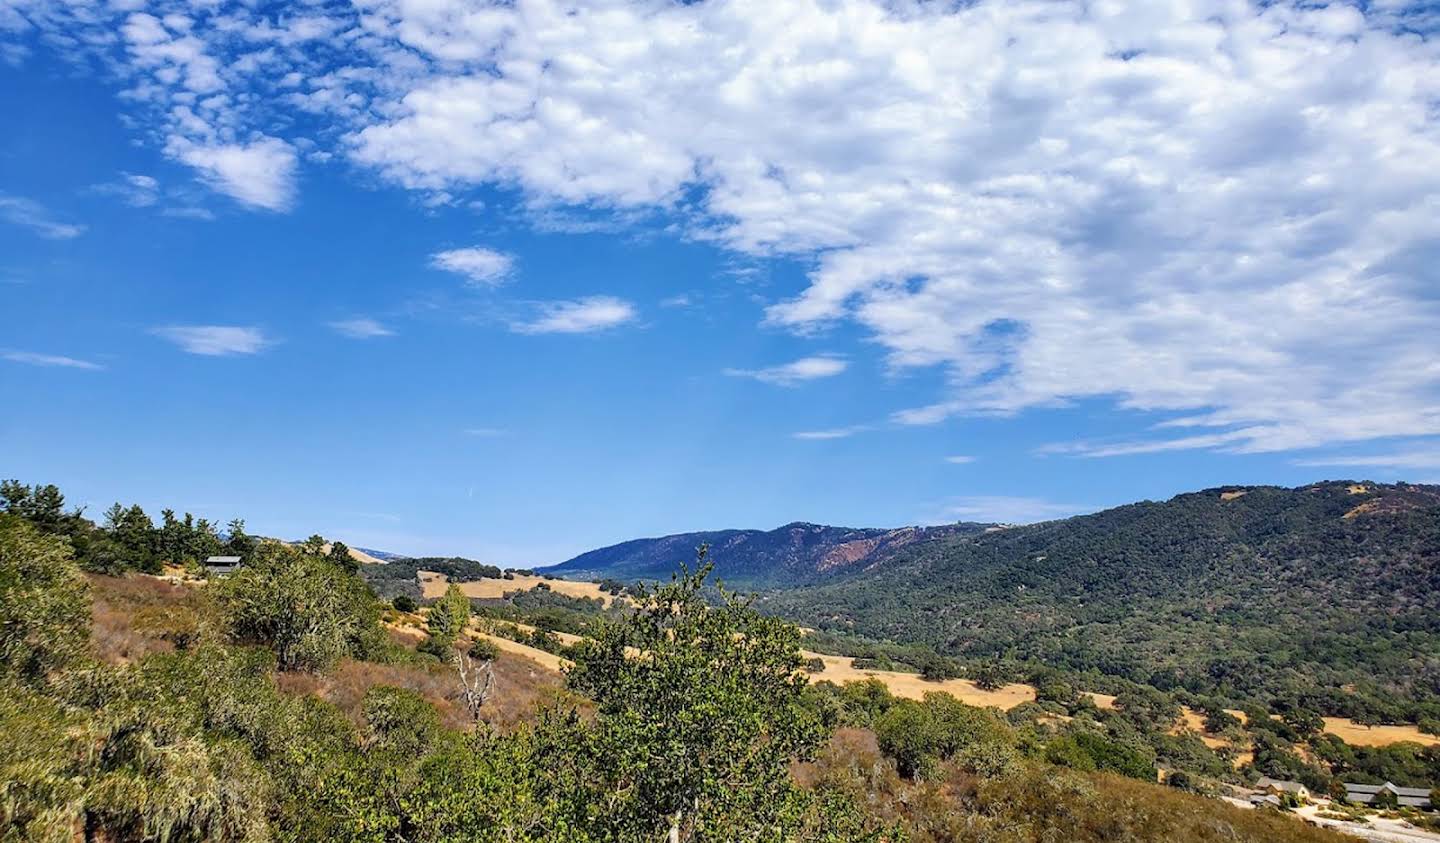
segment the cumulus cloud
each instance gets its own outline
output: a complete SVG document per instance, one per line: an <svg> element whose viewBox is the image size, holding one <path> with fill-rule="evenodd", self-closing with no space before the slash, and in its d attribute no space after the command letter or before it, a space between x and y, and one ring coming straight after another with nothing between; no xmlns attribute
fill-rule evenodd
<svg viewBox="0 0 1440 843"><path fill-rule="evenodd" d="M329 326L343 336L354 339L369 339L383 337L394 336L395 332L373 318L363 317L330 322Z"/></svg>
<svg viewBox="0 0 1440 843"><path fill-rule="evenodd" d="M513 270L514 260L511 255L481 247L470 247L441 251L431 256L431 265L436 268L459 274L465 277L469 283L479 286L495 286L504 282Z"/></svg>
<svg viewBox="0 0 1440 843"><path fill-rule="evenodd" d="M605 330L630 322L637 318L637 311L631 303L613 296L597 295L574 300L565 300L536 303L537 316L530 320L511 323L511 330L523 334L586 333Z"/></svg>
<svg viewBox="0 0 1440 843"><path fill-rule="evenodd" d="M302 118L332 150L409 188L455 195L481 185L512 191L542 219L550 210L581 209L588 221L666 216L673 230L746 256L792 256L811 266L804 289L770 307L770 325L805 332L850 322L869 333L897 370L939 366L948 386L895 418L905 424L936 424L958 415L1006 414L1094 399L1169 420L1130 446L1272 451L1384 437L1440 435L1440 28L1432 3L1339 4L1195 0L1187 3L979 0L967 4L832 0L576 4L556 0L478 6L465 0L374 0L324 19L271 20L245 4L220 2L213 11L107 17L100 10L13 0L35 26L108 51L130 80L132 101L149 104L173 154L253 144ZM210 155L184 157L214 184L231 186Z"/></svg>
<svg viewBox="0 0 1440 843"><path fill-rule="evenodd" d="M247 207L276 211L286 211L292 207L297 192L295 173L297 162L295 151L287 142L273 137L260 136L244 143L200 143L184 138L173 138L167 147L168 153L199 171L202 180L215 190L231 197Z"/></svg>
<svg viewBox="0 0 1440 843"><path fill-rule="evenodd" d="M751 378L767 383L783 386L794 386L806 381L832 377L845 371L848 366L847 361L840 357L827 355L806 357L786 364L754 370L740 369L725 369L725 375Z"/></svg>
<svg viewBox="0 0 1440 843"><path fill-rule="evenodd" d="M80 359L64 356L22 351L5 350L0 352L0 359L33 366L71 368L86 370L101 370L106 368L99 364Z"/></svg>
<svg viewBox="0 0 1440 843"><path fill-rule="evenodd" d="M153 329L152 333L172 342L187 353L209 356L223 356L256 354L273 343L259 328L240 326L192 325L169 325Z"/></svg>
<svg viewBox="0 0 1440 843"><path fill-rule="evenodd" d="M30 229L41 236L50 239L71 239L85 232L85 226L58 221L45 207L34 201L23 197L0 194L0 220Z"/></svg>

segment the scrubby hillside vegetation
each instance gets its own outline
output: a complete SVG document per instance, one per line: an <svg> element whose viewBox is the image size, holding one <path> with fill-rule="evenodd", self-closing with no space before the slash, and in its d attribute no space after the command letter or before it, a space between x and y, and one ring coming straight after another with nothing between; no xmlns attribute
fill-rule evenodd
<svg viewBox="0 0 1440 843"><path fill-rule="evenodd" d="M381 602L348 562L321 552L324 543L256 542L236 574L209 582L174 573L165 579L133 570L86 572L70 535L81 529L100 542L119 528L98 528L72 512L57 521L20 505L0 514L0 839L35 841L499 841L807 840L812 841L1188 840L1317 841L1338 839L1278 814L1249 812L1151 783L1154 768L1110 740L1058 732L1037 719L1013 720L942 697L907 703L871 686L812 685L806 678L798 628L754 610L734 594L703 590L709 567L639 596L627 610L588 618L586 634L566 650L574 665L547 687L543 669L490 646L458 588L420 609ZM175 572L174 558L148 562Z"/></svg>

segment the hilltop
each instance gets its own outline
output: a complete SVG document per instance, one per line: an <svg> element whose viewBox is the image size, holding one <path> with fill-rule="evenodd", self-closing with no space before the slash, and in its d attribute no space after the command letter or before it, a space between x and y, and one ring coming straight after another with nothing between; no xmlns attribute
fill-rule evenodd
<svg viewBox="0 0 1440 843"><path fill-rule="evenodd" d="M904 527L896 529L839 527L797 522L771 530L739 529L684 533L654 538L642 538L590 551L544 570L548 574L581 579L606 578L630 581L668 578L678 563L693 560L696 548L706 544L717 575L730 584L756 588L786 587L821 582L869 570L910 546L939 539L979 534L993 525L968 523L931 527Z"/></svg>

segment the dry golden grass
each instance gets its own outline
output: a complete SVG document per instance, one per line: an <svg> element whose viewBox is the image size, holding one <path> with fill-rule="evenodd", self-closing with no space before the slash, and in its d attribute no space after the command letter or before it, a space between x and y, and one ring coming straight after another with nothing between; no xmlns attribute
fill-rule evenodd
<svg viewBox="0 0 1440 843"><path fill-rule="evenodd" d="M563 668L569 665L569 661L547 651L516 642L499 635L476 631L471 633L474 637L483 638L493 643L505 654L529 660L538 666L558 675Z"/></svg>
<svg viewBox="0 0 1440 843"><path fill-rule="evenodd" d="M357 724L361 722L363 698L371 688L382 685L404 688L418 693L435 707L446 726L458 729L470 728L472 723L459 695L460 686L455 668L438 662L421 665L390 665L346 659L326 674L277 673L277 683L282 691L297 695L313 694L337 706ZM485 720L498 728L507 729L531 719L536 706L560 693L562 680L557 673L537 669L522 659L508 658L504 654L494 662L495 692L484 708Z"/></svg>
<svg viewBox="0 0 1440 843"><path fill-rule="evenodd" d="M801 650L805 658L820 658L825 666L824 670L809 674L812 681L829 681L839 684L862 681L872 678L878 679L896 696L920 700L926 693L945 692L970 705L995 707L1007 709L1036 698L1034 689L1027 685L1012 684L993 691L987 691L964 679L954 679L942 681L927 681L916 674L892 671L855 669L852 658L827 655Z"/></svg>
<svg viewBox="0 0 1440 843"><path fill-rule="evenodd" d="M1349 744L1367 746L1384 746L1401 742L1412 742L1430 746L1440 745L1440 737L1424 734L1412 725L1383 725L1367 727L1345 719L1326 717L1324 731L1335 735Z"/></svg>
<svg viewBox="0 0 1440 843"><path fill-rule="evenodd" d="M132 662L150 653L173 651L175 636L193 632L198 618L198 594L189 588L157 577L135 574L119 577L88 574L92 589L92 647L99 658L110 663L121 664Z"/></svg>
<svg viewBox="0 0 1440 843"><path fill-rule="evenodd" d="M1220 500L1225 501L1233 500L1242 497L1248 493L1244 490L1232 490L1223 492L1220 495Z"/></svg>
<svg viewBox="0 0 1440 843"><path fill-rule="evenodd" d="M515 574L512 579L496 578L489 577L457 583L467 597L479 599L491 599L502 598L508 593L530 590L543 583L556 593L578 598L599 599L606 608L615 600L614 596L600 589L599 584L555 579L547 580L538 576ZM449 583L446 575L434 572L419 571L418 575L424 599L434 599L443 595Z"/></svg>

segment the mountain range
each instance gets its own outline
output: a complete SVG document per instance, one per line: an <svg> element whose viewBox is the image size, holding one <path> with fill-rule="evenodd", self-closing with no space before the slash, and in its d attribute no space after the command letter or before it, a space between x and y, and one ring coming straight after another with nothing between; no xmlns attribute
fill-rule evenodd
<svg viewBox="0 0 1440 843"><path fill-rule="evenodd" d="M1336 481L1297 487L1220 487L1027 526L966 524L887 531L794 524L771 531L721 531L636 540L584 554L549 570L556 575L630 579L664 577L701 542L710 542L718 576L760 592L759 606L850 645L917 644L963 660L1001 659L1232 699L1308 698L1315 708L1339 712L1363 698L1362 708L1394 718L1440 715L1440 486Z"/></svg>
<svg viewBox="0 0 1440 843"><path fill-rule="evenodd" d="M715 565L715 574L729 584L754 588L792 587L817 583L868 570L911 545L984 532L996 525L968 523L929 527L853 528L794 522L772 530L738 529L684 533L655 538L637 539L587 552L543 571L558 576L580 579L610 578L627 581L665 579L681 564L694 562L699 546L708 546L707 559Z"/></svg>

